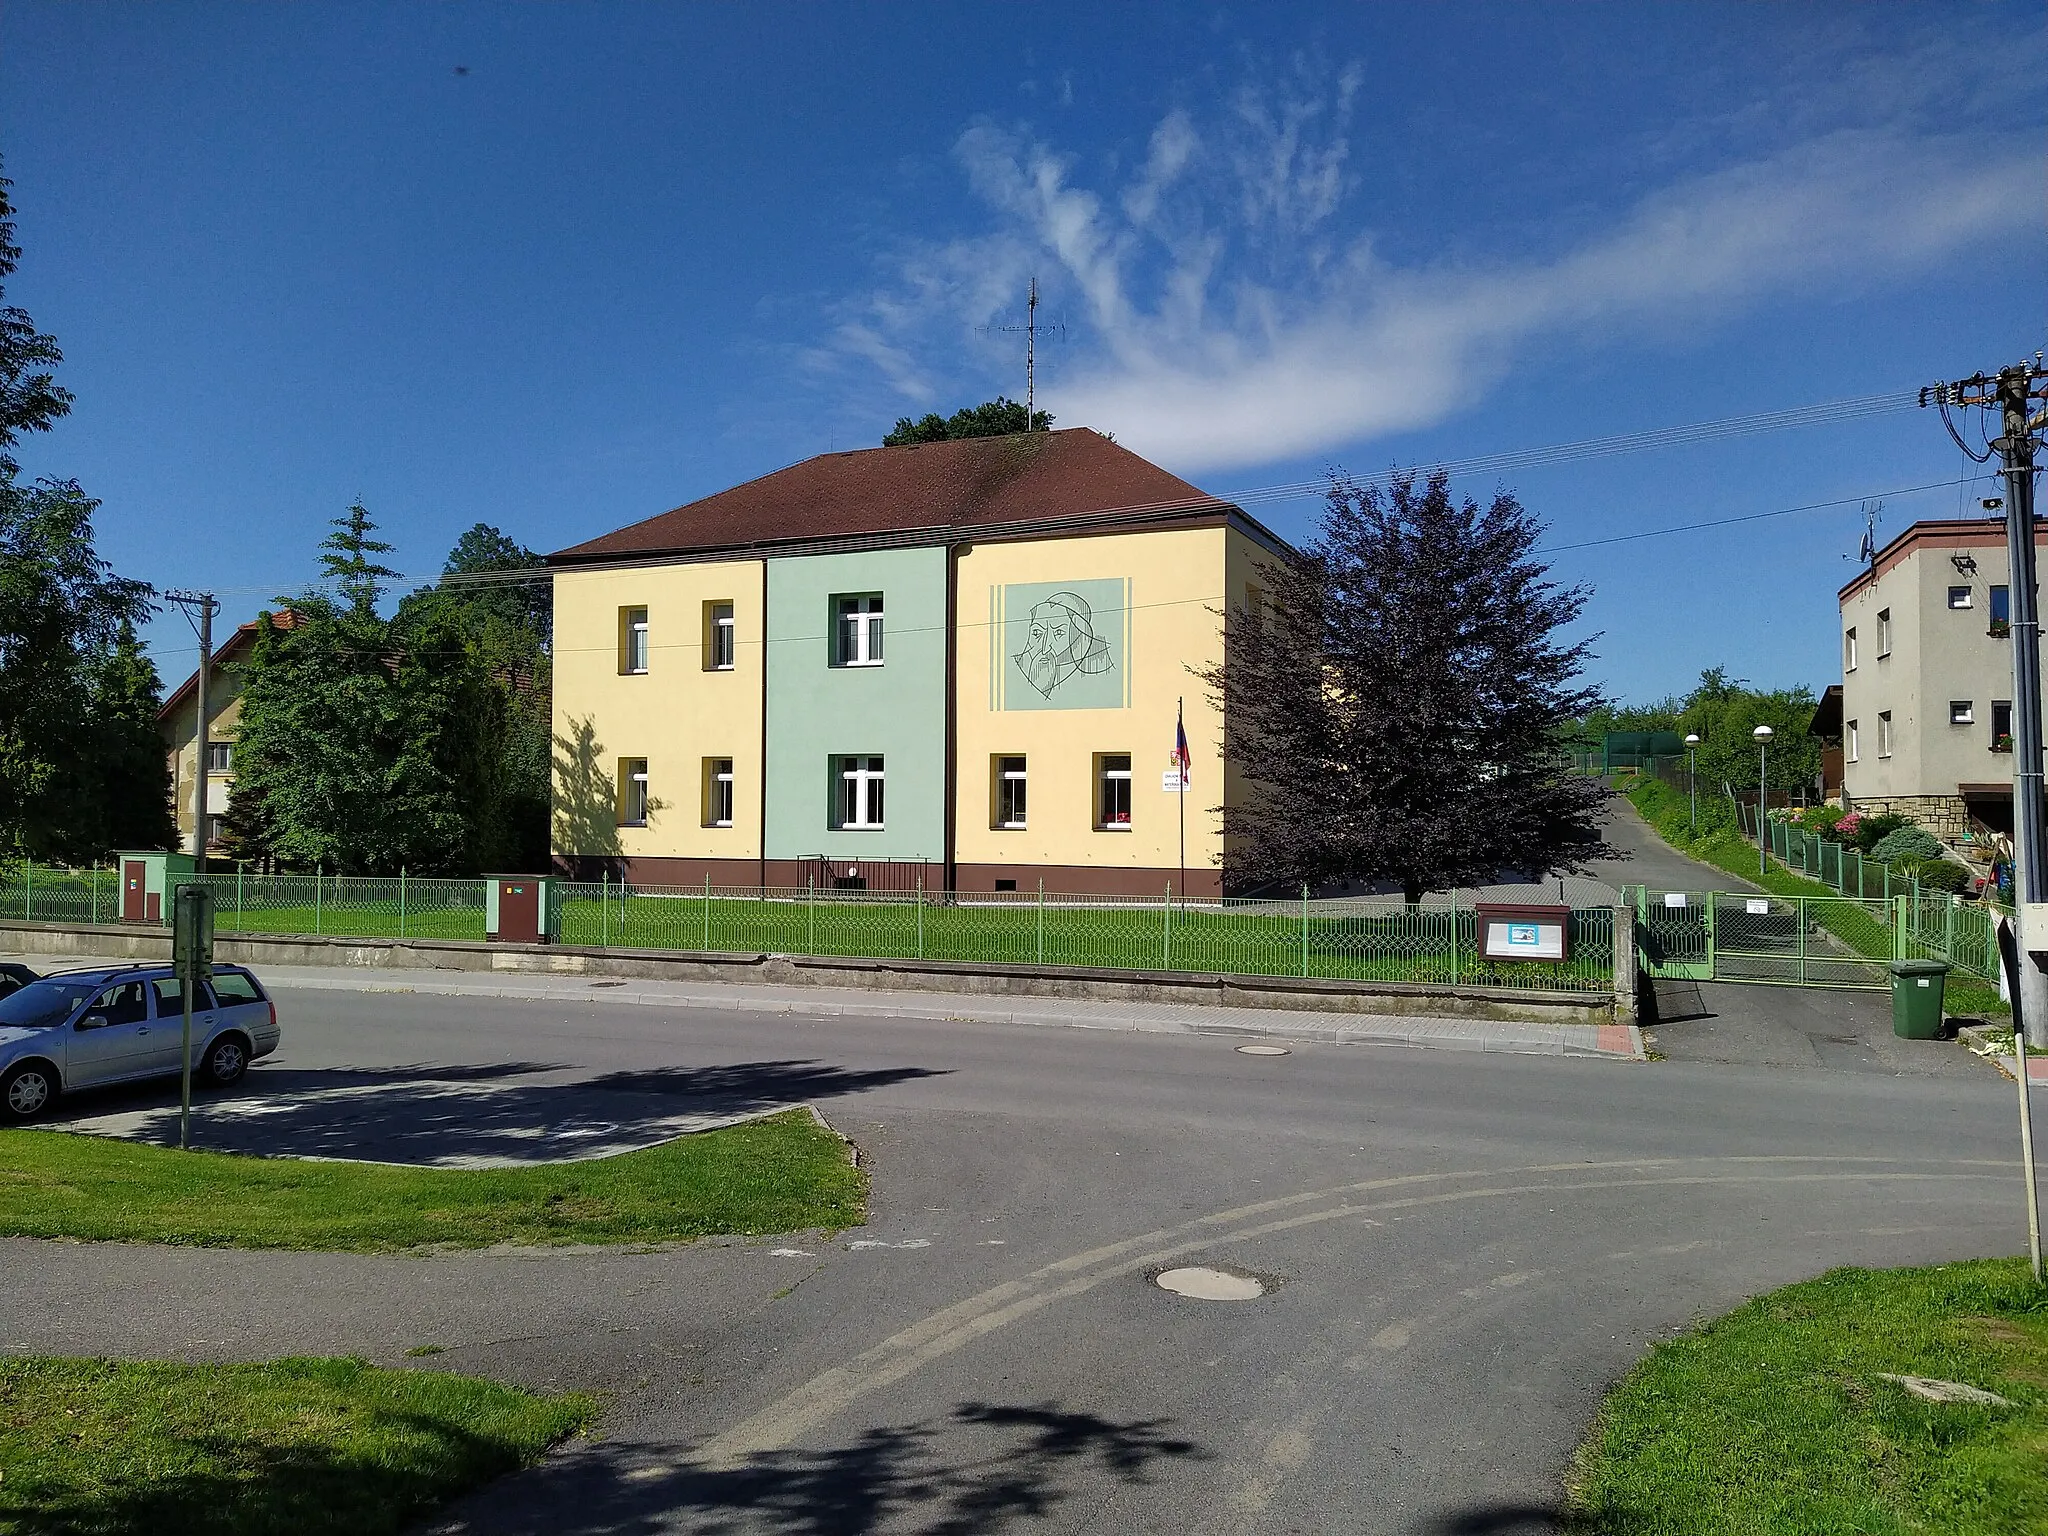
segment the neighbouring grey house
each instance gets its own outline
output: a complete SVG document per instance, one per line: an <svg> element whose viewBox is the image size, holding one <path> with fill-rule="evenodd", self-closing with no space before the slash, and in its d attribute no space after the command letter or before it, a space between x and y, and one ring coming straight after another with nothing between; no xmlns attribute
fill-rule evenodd
<svg viewBox="0 0 2048 1536"><path fill-rule="evenodd" d="M1944 837L1959 836L1973 820L1996 831L2012 827L2012 680L2008 564L2004 520L1996 517L1916 522L1878 551L1870 565L1839 592L1843 678L1839 701L1844 798L1855 809L1904 813Z"/></svg>

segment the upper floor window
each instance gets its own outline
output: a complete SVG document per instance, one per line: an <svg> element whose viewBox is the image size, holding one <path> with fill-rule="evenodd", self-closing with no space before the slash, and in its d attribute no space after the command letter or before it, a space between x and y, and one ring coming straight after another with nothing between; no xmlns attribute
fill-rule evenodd
<svg viewBox="0 0 2048 1536"><path fill-rule="evenodd" d="M1132 814L1132 757L1127 754L1097 754L1096 761L1098 830L1130 830Z"/></svg>
<svg viewBox="0 0 2048 1536"><path fill-rule="evenodd" d="M883 597L879 594L838 596L833 599L834 625L834 664L842 666L877 666L883 663Z"/></svg>
<svg viewBox="0 0 2048 1536"><path fill-rule="evenodd" d="M1020 830L1026 828L1027 784L1026 758L1022 756L999 756L994 759L993 790L993 825L999 829Z"/></svg>
<svg viewBox="0 0 2048 1536"><path fill-rule="evenodd" d="M619 794L618 819L621 826L643 826L647 824L650 804L648 764L646 759L628 758L619 761Z"/></svg>
<svg viewBox="0 0 2048 1536"><path fill-rule="evenodd" d="M884 825L884 759L880 756L850 756L832 759L835 787L834 826L843 829L881 829Z"/></svg>
<svg viewBox="0 0 2048 1536"><path fill-rule="evenodd" d="M705 604L705 667L711 670L731 670L735 667L736 647L736 626L734 606L731 602L713 602Z"/></svg>
<svg viewBox="0 0 2048 1536"><path fill-rule="evenodd" d="M1855 720L1848 720L1845 726L1845 757L1848 762L1856 762L1860 760L1859 723Z"/></svg>
<svg viewBox="0 0 2048 1536"><path fill-rule="evenodd" d="M1881 759L1891 757L1893 748L1893 717L1891 712L1885 710L1878 715L1878 755Z"/></svg>
<svg viewBox="0 0 2048 1536"><path fill-rule="evenodd" d="M211 773L223 773L231 771L232 759L232 742L208 742L208 751L207 770Z"/></svg>
<svg viewBox="0 0 2048 1536"><path fill-rule="evenodd" d="M1892 626L1890 609L1879 611L1877 618L1877 634L1878 655L1881 660L1890 654L1892 647Z"/></svg>
<svg viewBox="0 0 2048 1536"><path fill-rule="evenodd" d="M2010 591L2007 585L1992 585L1989 589L1989 619L1990 631L1995 634L2006 633L2010 624Z"/></svg>
<svg viewBox="0 0 2048 1536"><path fill-rule="evenodd" d="M1999 752L2008 752L2012 750L2012 706L2010 701L1993 701L1991 708L1991 750Z"/></svg>
<svg viewBox="0 0 2048 1536"><path fill-rule="evenodd" d="M1967 700L1951 700L1949 704L1949 720L1952 725L1969 725L1974 723L1974 702Z"/></svg>
<svg viewBox="0 0 2048 1536"><path fill-rule="evenodd" d="M648 610L644 607L630 607L620 609L620 647L619 670L622 675L645 675L649 669L649 627Z"/></svg>
<svg viewBox="0 0 2048 1536"><path fill-rule="evenodd" d="M709 827L729 827L733 825L733 760L729 758L705 758L704 763L705 810L704 824Z"/></svg>
<svg viewBox="0 0 2048 1536"><path fill-rule="evenodd" d="M1952 610L1967 610L1973 607L1973 588L1966 585L1950 586L1947 590L1947 607Z"/></svg>
<svg viewBox="0 0 2048 1536"><path fill-rule="evenodd" d="M1852 626L1845 631L1843 651L1845 672L1855 670L1857 665L1857 630Z"/></svg>

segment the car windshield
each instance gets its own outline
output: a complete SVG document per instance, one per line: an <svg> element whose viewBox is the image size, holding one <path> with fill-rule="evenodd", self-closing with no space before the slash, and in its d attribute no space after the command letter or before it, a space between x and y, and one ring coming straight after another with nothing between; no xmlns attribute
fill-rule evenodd
<svg viewBox="0 0 2048 1536"><path fill-rule="evenodd" d="M84 1001L97 992L102 984L79 979L51 978L35 982L0 999L0 1027L45 1028L61 1023Z"/></svg>

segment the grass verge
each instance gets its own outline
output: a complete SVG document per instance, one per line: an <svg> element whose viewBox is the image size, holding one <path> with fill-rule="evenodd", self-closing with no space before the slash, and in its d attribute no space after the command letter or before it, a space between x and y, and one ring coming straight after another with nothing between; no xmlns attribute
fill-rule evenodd
<svg viewBox="0 0 2048 1536"><path fill-rule="evenodd" d="M1655 778L1637 777L1624 794L1663 841L1691 858L1710 865L1774 895L1838 898L1841 894L1825 883L1793 873L1774 860L1766 872L1759 874L1757 844L1727 824L1704 827L1697 836L1690 831L1688 798ZM1954 970L1946 979L1944 1005L1949 1014L1985 1017L2010 1017L2010 1004L2000 999L1994 983ZM1854 949L1878 959L1890 959L1890 929L1847 908L1825 907L1821 921Z"/></svg>
<svg viewBox="0 0 2048 1536"><path fill-rule="evenodd" d="M1893 1536L1938 1531L1947 1536L2018 1536L2048 1529L2048 1292L2033 1285L2021 1260L1995 1260L1895 1271L1844 1269L1767 1295L1687 1336L1660 1344L1610 1395L1570 1477L1570 1530L1596 1536ZM1881 1371L1965 1382L2010 1399L2009 1409L1926 1402L1879 1378Z"/></svg>
<svg viewBox="0 0 2048 1536"><path fill-rule="evenodd" d="M0 1359L0 1532L12 1536L370 1536L402 1531L452 1496L530 1462L592 1417L592 1400L577 1396L540 1397L477 1378L431 1372L380 1369L354 1359L289 1359L257 1364L191 1365L38 1358Z"/></svg>
<svg viewBox="0 0 2048 1536"><path fill-rule="evenodd" d="M841 1140L801 1110L602 1159L513 1169L454 1170L260 1158L168 1149L97 1137L38 1130L0 1130L0 1234L194 1245L341 1251L383 1251L425 1246L547 1245L679 1241L714 1234L756 1234L857 1225L864 1219L865 1180Z"/></svg>

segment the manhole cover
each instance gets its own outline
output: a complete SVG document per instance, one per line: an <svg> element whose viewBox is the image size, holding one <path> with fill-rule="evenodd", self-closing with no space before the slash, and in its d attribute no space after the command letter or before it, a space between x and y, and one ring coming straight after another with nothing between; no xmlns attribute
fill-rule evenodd
<svg viewBox="0 0 2048 1536"><path fill-rule="evenodd" d="M1192 1299L1212 1301L1238 1301L1256 1299L1265 1293L1266 1287L1260 1280L1250 1275L1201 1266L1167 1269L1154 1277L1154 1283L1164 1290Z"/></svg>
<svg viewBox="0 0 2048 1536"><path fill-rule="evenodd" d="M1247 1044L1235 1048L1237 1053L1258 1056L1282 1056L1290 1054L1290 1049L1282 1046L1266 1044Z"/></svg>

